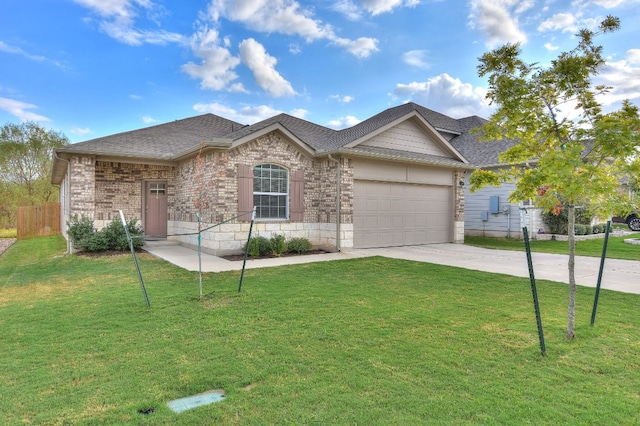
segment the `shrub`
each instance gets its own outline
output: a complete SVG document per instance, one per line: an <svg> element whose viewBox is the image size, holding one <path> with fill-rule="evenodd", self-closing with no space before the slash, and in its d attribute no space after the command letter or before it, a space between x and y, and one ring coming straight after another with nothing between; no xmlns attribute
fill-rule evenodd
<svg viewBox="0 0 640 426"><path fill-rule="evenodd" d="M80 219L75 214L67 224L68 228L68 234L74 247L80 251L87 251L91 252L112 250L121 251L125 251L129 249L129 245L124 227L118 218L114 218L105 228L100 231L96 231L92 220L84 216ZM134 249L138 249L144 245L143 228L137 225L137 219L131 219L127 224L133 243Z"/></svg>
<svg viewBox="0 0 640 426"><path fill-rule="evenodd" d="M302 254L310 250L311 250L312 246L311 242L305 238L293 238L288 241L288 251L293 253Z"/></svg>
<svg viewBox="0 0 640 426"><path fill-rule="evenodd" d="M249 247L248 254L253 257L257 257L264 256L270 253L271 248L270 247L270 242L267 238L260 236L252 237L249 241ZM246 244L245 249L246 251Z"/></svg>
<svg viewBox="0 0 640 426"><path fill-rule="evenodd" d="M71 217L67 224L67 232L74 248L81 251L83 250L87 250L88 241L96 232L93 221L89 218L83 216L79 219L77 214Z"/></svg>
<svg viewBox="0 0 640 426"><path fill-rule="evenodd" d="M110 249L108 240L105 234L102 232L97 231L90 235L84 242L84 251L93 252L106 251Z"/></svg>
<svg viewBox="0 0 640 426"><path fill-rule="evenodd" d="M287 251L287 243L285 239L284 235L278 234L273 234L270 240L270 245L271 253L275 256L279 257L280 256Z"/></svg>
<svg viewBox="0 0 640 426"><path fill-rule="evenodd" d="M108 250L125 251L130 249L125 230L120 219L115 218L99 233L102 233L107 242ZM142 247L144 243L143 228L137 225L137 219L133 219L126 224L135 250Z"/></svg>
<svg viewBox="0 0 640 426"><path fill-rule="evenodd" d="M543 221L552 234L559 234L566 235L568 230L568 208L563 208L558 215L550 212L546 212L542 214ZM590 225L592 217L588 210L584 208L577 207L575 210L575 221L576 225L580 224L585 225ZM582 235L584 234L577 234L577 225L576 228L576 235Z"/></svg>
<svg viewBox="0 0 640 426"><path fill-rule="evenodd" d="M585 235L589 234L591 230L591 226L589 225L579 224L575 224L575 235Z"/></svg>

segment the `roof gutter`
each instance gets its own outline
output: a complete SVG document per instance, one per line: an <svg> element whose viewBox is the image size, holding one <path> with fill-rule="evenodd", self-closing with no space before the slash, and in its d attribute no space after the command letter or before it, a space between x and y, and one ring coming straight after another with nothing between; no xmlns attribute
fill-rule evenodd
<svg viewBox="0 0 640 426"><path fill-rule="evenodd" d="M333 155L346 155L352 157L356 157L372 159L385 160L403 163L408 163L459 170L474 170L478 167L468 163L460 162L459 164L443 163L437 161L433 161L420 159L415 159L377 153L363 152L357 152L346 149L340 149L329 152L318 153L318 157L326 155L330 157Z"/></svg>

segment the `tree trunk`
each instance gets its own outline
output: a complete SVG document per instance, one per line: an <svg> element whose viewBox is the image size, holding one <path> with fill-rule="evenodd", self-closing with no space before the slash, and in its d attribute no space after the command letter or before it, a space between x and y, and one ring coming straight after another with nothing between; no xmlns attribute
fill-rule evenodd
<svg viewBox="0 0 640 426"><path fill-rule="evenodd" d="M575 299L577 287L575 280L575 206L569 204L568 209L568 233L569 255L568 269L569 271L569 292L568 315L568 323L566 333L567 339L573 339L575 335Z"/></svg>

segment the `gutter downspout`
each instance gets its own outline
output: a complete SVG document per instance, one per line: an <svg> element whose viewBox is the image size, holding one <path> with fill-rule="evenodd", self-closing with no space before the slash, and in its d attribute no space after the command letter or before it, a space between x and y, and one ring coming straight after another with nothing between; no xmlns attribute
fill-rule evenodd
<svg viewBox="0 0 640 426"><path fill-rule="evenodd" d="M70 212L70 177L71 165L69 160L62 158L58 156L55 150L53 151L55 159L63 161L67 163L67 170L65 182L65 195L67 198L67 202L65 202L65 212L66 214L62 216L67 216ZM66 242L67 240L67 249L64 255L70 254L72 253L71 246L71 241L67 232Z"/></svg>
<svg viewBox="0 0 640 426"><path fill-rule="evenodd" d="M341 161L334 158L329 153L328 155L329 160L337 164L336 183L336 245L336 249L338 252L341 251L341 245L340 241L341 231L341 182L342 172Z"/></svg>

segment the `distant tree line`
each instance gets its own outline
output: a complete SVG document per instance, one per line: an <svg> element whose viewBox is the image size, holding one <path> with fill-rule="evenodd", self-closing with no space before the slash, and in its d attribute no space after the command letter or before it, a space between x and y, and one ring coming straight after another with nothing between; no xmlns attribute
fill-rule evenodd
<svg viewBox="0 0 640 426"><path fill-rule="evenodd" d="M50 176L54 149L69 144L68 138L59 132L45 129L33 121L19 124L8 123L0 128L0 228L16 228L16 214L18 206L34 205L56 201L58 197L58 187L51 184Z"/></svg>

